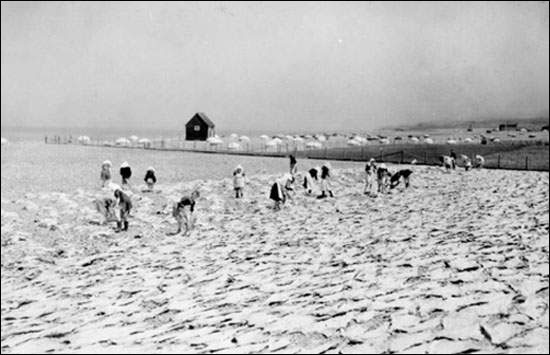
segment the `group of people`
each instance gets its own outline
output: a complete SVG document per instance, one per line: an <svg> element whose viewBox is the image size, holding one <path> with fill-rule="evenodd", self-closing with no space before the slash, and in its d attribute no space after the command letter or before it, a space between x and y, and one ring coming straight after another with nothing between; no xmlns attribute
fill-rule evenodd
<svg viewBox="0 0 550 355"><path fill-rule="evenodd" d="M120 167L121 186L113 183L112 163L107 160L102 163L100 177L103 188L112 194L96 201L96 208L105 218L106 222L113 221L117 222L116 232L128 230L128 217L132 208L132 203L129 192L132 170L128 162L123 162ZM411 169L401 169L392 174L383 162L379 166L373 158L365 166L365 178L364 195L375 196L380 193L386 193L399 185L402 180L406 189L410 186L410 178L413 172ZM294 156L290 154L290 165L289 172L272 183L268 197L274 201L274 210L280 210L282 205L291 198L296 192L294 185L301 177L298 171L298 163ZM320 193L316 198L321 199L334 196L331 186L331 166L328 162L320 166L312 167L304 174L302 185L307 195L314 196L318 185ZM178 228L174 234L180 234L185 226L185 235L192 229L194 222L193 214L196 202L200 195L199 190L194 190L188 195L184 196L173 205L172 216L177 220ZM239 165L233 171L233 185L236 199L243 198L247 179L243 166ZM147 187L142 192L152 192L157 181L156 172L152 166L146 170L144 181ZM456 168L456 154L452 149L450 155L440 157L441 161L447 170ZM471 160L466 155L461 155L466 171L472 168ZM484 161L483 157L476 155L475 167L482 168Z"/></svg>
<svg viewBox="0 0 550 355"><path fill-rule="evenodd" d="M389 170L386 165L387 164L382 163L377 167L375 160L371 158L365 167L365 183L364 194L373 196L379 193L387 193L388 189L392 189L398 186L403 179L406 188L408 188L410 184L410 177L412 174L412 170L408 169L402 169L393 174Z"/></svg>
<svg viewBox="0 0 550 355"><path fill-rule="evenodd" d="M485 159L480 155L475 155L474 164L472 161L467 155L460 155L460 159L465 170L468 171L474 168L483 168L484 162L485 164ZM456 152L451 148L449 155L440 156L439 159L442 164L446 169L448 171L456 169L458 160Z"/></svg>

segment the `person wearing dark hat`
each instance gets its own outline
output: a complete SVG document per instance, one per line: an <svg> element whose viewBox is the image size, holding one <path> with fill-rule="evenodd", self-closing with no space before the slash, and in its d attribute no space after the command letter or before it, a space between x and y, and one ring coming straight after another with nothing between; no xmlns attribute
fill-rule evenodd
<svg viewBox="0 0 550 355"><path fill-rule="evenodd" d="M331 168L329 163L325 163L321 168L321 195L317 196L318 199L326 198L329 194L331 198L335 196L334 195L330 187L330 168Z"/></svg>

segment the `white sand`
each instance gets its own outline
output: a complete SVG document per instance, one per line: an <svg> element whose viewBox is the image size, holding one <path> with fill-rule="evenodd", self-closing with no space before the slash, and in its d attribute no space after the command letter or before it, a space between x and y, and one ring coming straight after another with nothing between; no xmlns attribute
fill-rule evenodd
<svg viewBox="0 0 550 355"><path fill-rule="evenodd" d="M191 236L165 236L176 228L168 204L197 183L159 187L163 192L133 196L134 208L128 233L115 234L112 226L96 225L100 218L90 203L98 191L78 191L73 194L51 193L29 194L16 200L2 200L1 305L2 353L41 352L295 352L357 353L361 352L442 353L469 351L509 353L548 352L549 318L548 302L549 272L549 173L499 171L447 172L435 167L413 167L412 188L373 198L364 197L361 171L339 170L333 182L336 199L317 200L303 195L301 187L295 199L275 214L267 197L273 176L252 176L243 200L235 201L230 180L204 182L201 187L203 197L198 201L197 225Z"/></svg>

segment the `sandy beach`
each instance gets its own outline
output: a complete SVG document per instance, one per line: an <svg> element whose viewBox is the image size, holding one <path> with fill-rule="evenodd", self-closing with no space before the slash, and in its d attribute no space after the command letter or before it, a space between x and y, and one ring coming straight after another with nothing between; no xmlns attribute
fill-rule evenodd
<svg viewBox="0 0 550 355"><path fill-rule="evenodd" d="M38 192L1 199L2 353L45 352L96 352L343 353L397 352L402 353L544 353L549 351L549 238L549 173L483 170L447 172L437 167L406 166L414 170L411 189L371 198L363 195L363 169L336 169L333 182L336 199L317 200L304 195L302 187L280 212L273 212L268 195L270 182L279 175L251 175L242 201L234 200L230 179L158 185L159 193L135 193L129 232L115 234L112 225L99 225L100 217L91 204L100 189L78 189L73 192ZM196 229L188 236L166 236L177 227L170 214L171 202L198 185L203 195L198 202Z"/></svg>

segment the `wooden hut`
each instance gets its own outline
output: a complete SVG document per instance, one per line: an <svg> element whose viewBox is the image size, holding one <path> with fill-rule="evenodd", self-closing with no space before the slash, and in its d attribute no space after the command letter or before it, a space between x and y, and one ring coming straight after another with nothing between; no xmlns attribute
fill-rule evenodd
<svg viewBox="0 0 550 355"><path fill-rule="evenodd" d="M186 140L200 140L205 141L210 137L214 136L214 130L215 126L213 122L203 113L197 113L186 123Z"/></svg>

